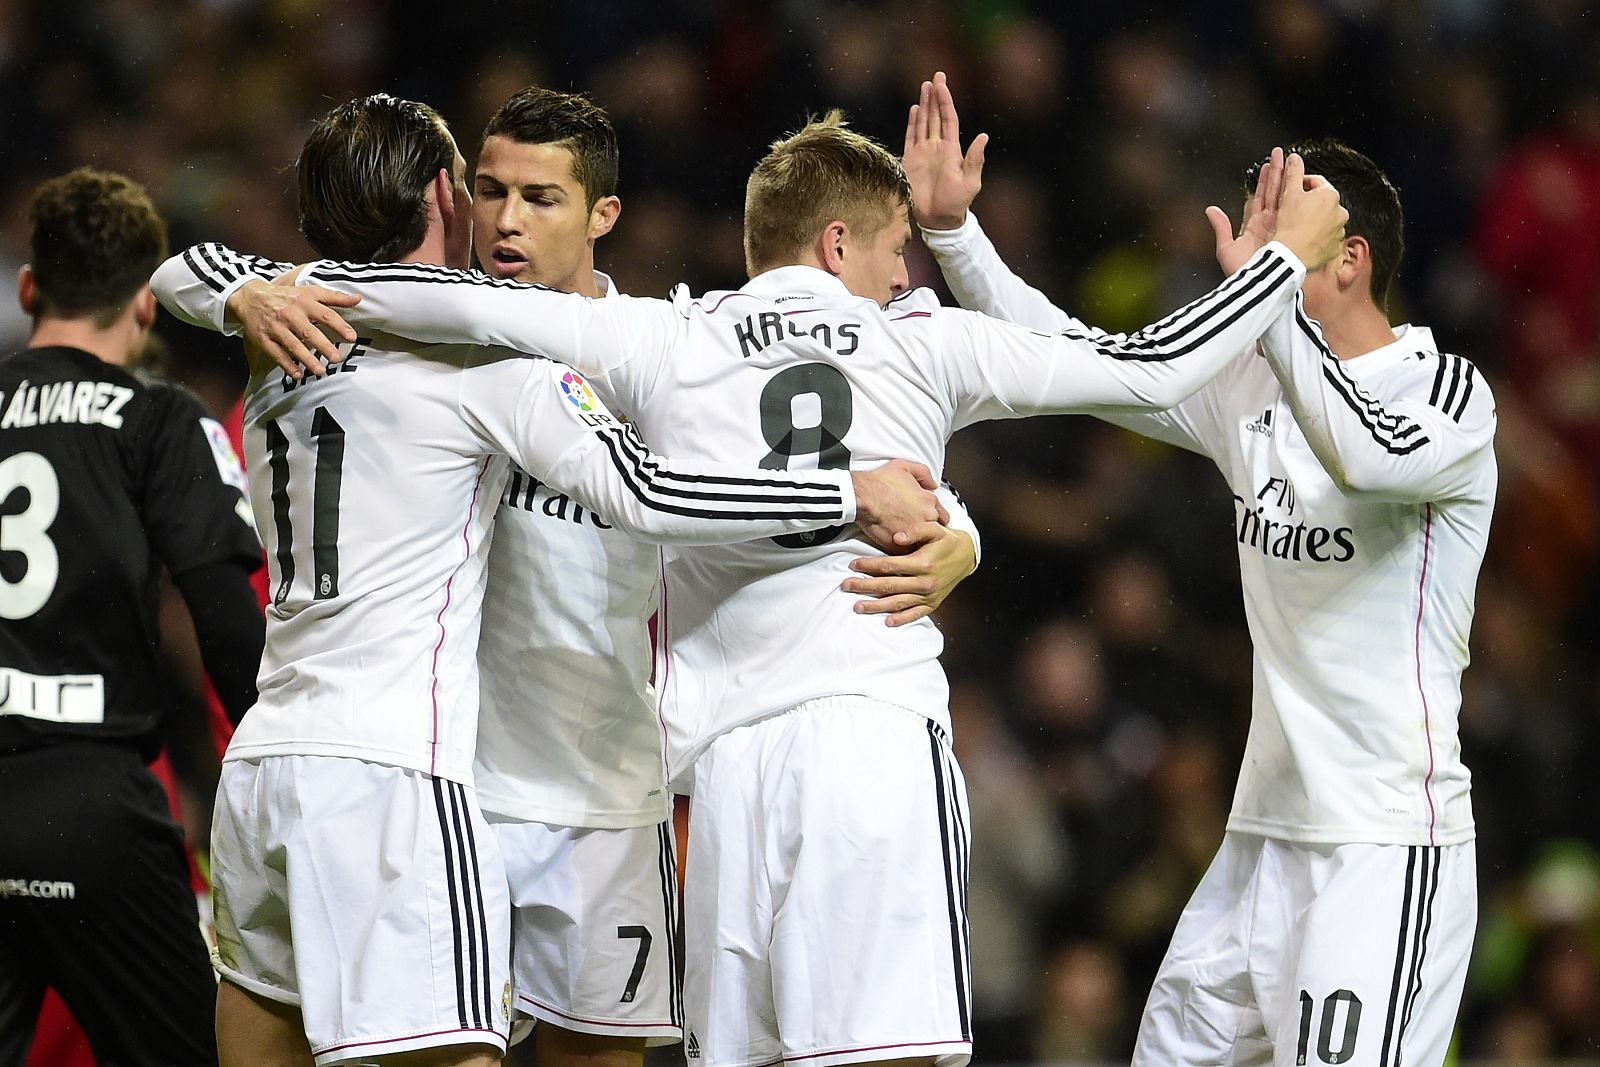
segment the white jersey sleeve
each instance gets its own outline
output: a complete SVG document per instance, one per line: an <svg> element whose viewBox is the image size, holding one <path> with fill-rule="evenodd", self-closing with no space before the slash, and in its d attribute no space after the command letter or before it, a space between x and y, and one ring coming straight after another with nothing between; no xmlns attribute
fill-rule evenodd
<svg viewBox="0 0 1600 1067"><path fill-rule="evenodd" d="M658 377L673 339L682 331L684 314L674 301L618 295L599 300L538 286L443 267L415 264L344 264L321 262L309 266L299 281L362 296L360 304L339 312L357 330L376 330L431 343L469 343L501 347L560 360L588 376L604 398L631 416Z"/></svg>
<svg viewBox="0 0 1600 1067"><path fill-rule="evenodd" d="M489 449L509 455L519 466L571 497L628 534L649 542L708 545L808 531L855 520L855 496L849 470L795 473L705 462L676 462L651 452L632 427L617 421L574 369L543 359L529 371L516 398L505 396L500 379L470 374L470 367L523 357L509 350L478 349L462 381L461 412Z"/></svg>
<svg viewBox="0 0 1600 1067"><path fill-rule="evenodd" d="M1319 462L1344 493L1378 500L1417 504L1458 498L1478 486L1481 471L1480 454L1491 447L1496 425L1496 409L1490 389L1470 362L1452 354L1432 353L1427 358L1437 364L1432 377L1414 376L1406 393L1381 402L1354 380L1327 346L1318 323L1307 316L1300 298L1276 321L1263 337L1263 350L1280 383L1298 425Z"/></svg>
<svg viewBox="0 0 1600 1067"><path fill-rule="evenodd" d="M1088 337L1102 332L1071 315L1011 270L982 229L975 214L971 211L961 226L952 230L921 230L922 237L938 263L949 289L961 307L1032 329ZM1189 399L1164 410L1133 412L1096 411L1100 417L1131 430L1203 454L1210 454L1209 444L1219 437L1218 412L1208 393L1215 387L1209 382Z"/></svg>
<svg viewBox="0 0 1600 1067"><path fill-rule="evenodd" d="M1112 334L1092 328L1044 334L976 313L950 312L953 328L932 372L943 375L955 406L956 428L982 420L1052 413L1136 411L1172 408L1202 387L1290 306L1304 276L1304 266L1286 247L1273 241L1210 293L1154 324L1132 334Z"/></svg>
<svg viewBox="0 0 1600 1067"><path fill-rule="evenodd" d="M230 335L238 335L240 326L225 320L226 302L237 289L249 281L258 279L268 281L294 269L294 265L236 252L220 244L207 243L194 245L164 262L151 278L151 287L163 306L176 316L189 324Z"/></svg>

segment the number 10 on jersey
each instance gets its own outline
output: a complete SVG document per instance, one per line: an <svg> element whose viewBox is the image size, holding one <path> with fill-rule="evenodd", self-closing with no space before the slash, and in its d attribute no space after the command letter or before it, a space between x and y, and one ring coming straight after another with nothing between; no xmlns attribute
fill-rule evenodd
<svg viewBox="0 0 1600 1067"><path fill-rule="evenodd" d="M314 409L310 436L315 442L315 472L313 477L311 538L313 571L312 597L315 601L335 598L339 591L339 559L338 554L339 508L345 445L345 431L323 405ZM271 500L277 544L275 556L280 578L272 602L280 607L287 598L296 574L293 531L290 514L289 438L276 419L265 423L271 481Z"/></svg>

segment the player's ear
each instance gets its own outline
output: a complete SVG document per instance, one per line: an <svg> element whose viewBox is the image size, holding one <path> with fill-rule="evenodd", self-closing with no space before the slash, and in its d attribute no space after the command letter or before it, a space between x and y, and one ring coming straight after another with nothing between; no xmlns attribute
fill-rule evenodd
<svg viewBox="0 0 1600 1067"><path fill-rule="evenodd" d="M433 202L436 206L441 219L447 226L453 224L455 212L454 182L448 170L441 168L430 184L429 193Z"/></svg>
<svg viewBox="0 0 1600 1067"><path fill-rule="evenodd" d="M1346 289L1356 284L1362 279L1370 275L1372 265L1370 245L1365 238L1358 235L1349 235L1344 239L1335 267L1338 284L1341 289Z"/></svg>
<svg viewBox="0 0 1600 1067"><path fill-rule="evenodd" d="M22 311L31 318L35 315L35 309L37 294L36 277L31 265L25 264L18 271L18 298Z"/></svg>
<svg viewBox="0 0 1600 1067"><path fill-rule="evenodd" d="M157 315L157 301L150 286L145 284L135 296L132 303L132 308L136 323L140 330L147 330L153 326Z"/></svg>
<svg viewBox="0 0 1600 1067"><path fill-rule="evenodd" d="M588 239L593 240L605 235L612 230L621 212L621 201L616 195L601 197L592 208L590 213Z"/></svg>
<svg viewBox="0 0 1600 1067"><path fill-rule="evenodd" d="M819 263L831 274L838 275L843 272L849 233L848 225L841 220L832 220L821 232L818 237L816 252Z"/></svg>

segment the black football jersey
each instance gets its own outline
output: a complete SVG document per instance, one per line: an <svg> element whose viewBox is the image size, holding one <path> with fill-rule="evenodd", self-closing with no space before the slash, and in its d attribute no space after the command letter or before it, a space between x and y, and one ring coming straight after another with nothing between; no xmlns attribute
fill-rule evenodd
<svg viewBox="0 0 1600 1067"><path fill-rule="evenodd" d="M21 750L68 738L90 738L128 744L151 758L159 745L157 727L169 696L157 655L160 566L176 575L194 567L236 561L252 568L261 562L260 546L239 486L224 476L231 450L196 398L175 384L138 376L75 348L32 348L0 361L0 752Z"/></svg>

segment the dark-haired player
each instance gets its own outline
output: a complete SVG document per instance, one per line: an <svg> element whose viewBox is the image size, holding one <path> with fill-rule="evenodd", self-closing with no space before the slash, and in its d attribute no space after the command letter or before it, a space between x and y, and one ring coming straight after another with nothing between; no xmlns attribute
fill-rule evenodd
<svg viewBox="0 0 1600 1067"><path fill-rule="evenodd" d="M1295 148L1307 171L1333 183L1350 215L1338 255L1308 276L1296 305L1207 387L1169 411L1110 420L1213 458L1231 487L1246 614L1256 652L1252 721L1226 838L1181 918L1145 1011L1134 1057L1135 1065L1336 1064L1435 1067L1444 1061L1461 995L1477 914L1469 772L1461 763L1456 721L1474 597L1495 497L1495 407L1489 388L1469 361L1440 351L1427 327L1390 325L1385 308L1404 244L1399 194L1371 159L1336 141L1315 141ZM906 157L925 239L961 303L1039 329L1074 331L1082 325L1008 270L967 210L980 185L983 145L962 156L954 106L942 75L926 84L907 130ZM1270 231L1285 170L1276 153L1249 173L1252 195L1237 239L1221 209L1209 208L1222 268L1232 271Z"/></svg>
<svg viewBox="0 0 1600 1067"><path fill-rule="evenodd" d="M216 993L182 844L162 787L146 767L162 746L164 710L173 702L156 655L159 568L169 570L194 619L204 662L235 722L253 702L264 625L248 579L260 564L260 548L237 485L237 461L215 443L223 433L187 392L124 369L141 349L157 309L145 280L165 255L166 227L139 186L119 175L82 169L42 184L31 201L31 260L21 273L19 301L34 323L27 349L0 361L0 804L0 1064L24 1061L45 988L54 988L78 1018L100 1063L177 1067L217 1062L212 1020Z"/></svg>

